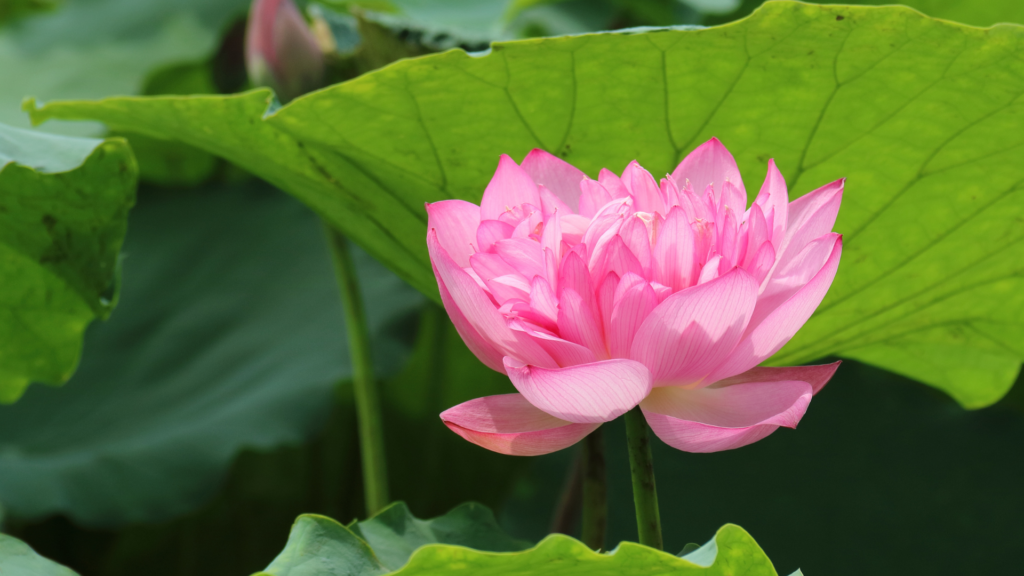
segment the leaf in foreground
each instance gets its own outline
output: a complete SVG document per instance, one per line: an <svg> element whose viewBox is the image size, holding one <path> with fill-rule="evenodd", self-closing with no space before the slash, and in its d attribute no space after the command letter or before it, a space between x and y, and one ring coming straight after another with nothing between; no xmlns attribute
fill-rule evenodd
<svg viewBox="0 0 1024 576"><path fill-rule="evenodd" d="M16 576L77 576L75 572L67 568L38 555L34 550L22 541L4 534L0 534L0 574Z"/></svg>
<svg viewBox="0 0 1024 576"><path fill-rule="evenodd" d="M349 528L324 516L304 515L297 519L284 550L260 576L367 575L489 574L496 576L527 574L555 574L567 576L625 576L668 573L701 576L740 574L747 576L776 576L776 571L755 541L740 527L732 525L723 526L708 544L682 558L629 542L623 542L612 553L597 553L571 537L558 534L549 536L532 548L503 534L489 510L477 504L463 504L442 517L425 521L414 518L404 504L397 503L370 520L356 523Z"/></svg>
<svg viewBox="0 0 1024 576"><path fill-rule="evenodd" d="M118 255L125 234L128 212L134 203L137 168L127 144L121 139L96 140L51 136L0 125L0 276L5 280L0 291L0 404L16 401L31 381L56 385L64 383L75 371L81 350L84 329L93 319L106 319L116 303Z"/></svg>
<svg viewBox="0 0 1024 576"><path fill-rule="evenodd" d="M827 298L806 326L771 362L794 365L832 354L864 360L936 386L972 409L993 403L1008 391L1024 357L1024 227L1024 48L1024 27L1004 24L985 31L933 19L901 7L819 6L771 1L745 20L716 28L588 35L498 43L483 57L456 51L405 61L304 97L266 116L269 92L187 99L130 98L54 103L30 111L37 123L49 118L91 119L158 137L178 139L220 155L262 176L310 205L418 289L437 298L426 250L424 203L454 197L477 202L502 152L519 159L535 146L560 155L593 177L602 166L620 170L633 158L663 174L700 143L716 135L733 151L751 190L763 179L766 161L774 156L795 197L839 177L848 177L846 197L835 229L845 234L844 262Z"/></svg>

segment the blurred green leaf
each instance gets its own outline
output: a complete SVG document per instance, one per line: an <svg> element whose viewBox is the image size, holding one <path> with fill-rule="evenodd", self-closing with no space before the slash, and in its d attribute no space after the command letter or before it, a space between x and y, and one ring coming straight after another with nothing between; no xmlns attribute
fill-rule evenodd
<svg viewBox="0 0 1024 576"><path fill-rule="evenodd" d="M296 521L284 550L261 576L363 575L398 574L403 576L454 573L503 575L522 574L546 574L600 576L626 576L657 573L716 575L742 574L746 576L777 575L771 563L751 537L742 528L732 525L723 526L710 542L683 559L630 542L624 542L612 553L594 552L575 539L562 535L551 535L532 548L501 533L489 510L479 505L465 504L440 517L428 521L416 520L400 502L377 516L348 528L326 517L305 514Z"/></svg>
<svg viewBox="0 0 1024 576"><path fill-rule="evenodd" d="M862 358L943 389L968 408L986 406L1006 393L1024 355L1018 335L1024 325L1024 290L1020 285L1024 254L1024 165L1020 146L1024 144L1024 60L1020 56L1024 28L1007 25L984 31L926 18L906 8L840 7L773 1L745 21L705 30L591 35L496 44L487 57L471 57L458 51L409 60L307 96L265 116L268 92L186 100L117 98L94 102L62 102L31 109L36 123L51 118L89 118L159 137L176 138L223 156L277 184L310 205L421 291L437 296L426 253L423 203L453 197L478 201L501 152L520 158L533 146L555 152L593 176L602 165L618 170L634 157L657 174L668 171L697 144L717 135L735 154L749 186L755 190L768 159L774 156L797 196L838 177L848 177L847 195L836 229L846 235L846 250L838 277L818 313L772 362L796 364L831 354ZM957 358L945 353L952 346L988 357L965 378Z"/></svg>
<svg viewBox="0 0 1024 576"><path fill-rule="evenodd" d="M322 228L315 216L297 202L260 183L231 188L169 191L147 190L133 214L125 251L123 292L120 312L88 333L82 367L66 388L59 391L35 387L16 405L0 409L0 499L13 516L30 519L61 512L85 526L106 526L159 521L191 511L212 497L234 456L241 448L266 448L301 442L321 427L331 407L336 383L350 375L342 312ZM411 345L400 322L420 308L425 299L362 252L356 252L378 371L386 377L402 365Z"/></svg>
<svg viewBox="0 0 1024 576"><path fill-rule="evenodd" d="M10 536L0 534L0 574L15 576L77 576L73 571L38 555L26 544Z"/></svg>
<svg viewBox="0 0 1024 576"><path fill-rule="evenodd" d="M0 274L6 280L0 293L0 404L16 401L32 380L55 385L65 383L77 366L85 328L93 319L106 319L117 300L118 253L126 231L128 212L134 203L137 169L130 150L123 139L96 140L53 136L0 125Z"/></svg>

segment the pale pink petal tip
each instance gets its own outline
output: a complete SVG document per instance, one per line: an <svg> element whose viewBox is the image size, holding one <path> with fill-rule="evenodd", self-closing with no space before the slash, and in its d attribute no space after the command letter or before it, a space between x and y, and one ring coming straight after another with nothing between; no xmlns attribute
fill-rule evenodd
<svg viewBox="0 0 1024 576"><path fill-rule="evenodd" d="M440 416L445 425L454 432L470 442L492 451L508 455L521 456L536 456L550 453L572 446L598 427L600 423L576 424L558 419L534 407L521 394L505 394L474 399L458 405L444 412Z"/></svg>
<svg viewBox="0 0 1024 576"><path fill-rule="evenodd" d="M746 382L724 387L714 386L696 390L689 390L673 387L656 388L641 405L647 420L655 434L667 444L682 451L698 453L716 452L738 448L763 439L781 426L795 428L806 411L813 394L812 386L808 382L787 380L770 382Z"/></svg>
<svg viewBox="0 0 1024 576"><path fill-rule="evenodd" d="M651 376L649 370L641 363L624 359L614 359L556 369L548 369L527 365L510 357L504 357L506 371L517 390L534 406L553 416L566 421L578 423L599 423L613 420L636 406L651 391Z"/></svg>
<svg viewBox="0 0 1024 576"><path fill-rule="evenodd" d="M833 376L842 362L837 361L832 363L819 365L776 367L756 367L736 376L718 382L713 386L720 388L743 383L758 382L799 381L808 383L812 388L813 393L817 394Z"/></svg>

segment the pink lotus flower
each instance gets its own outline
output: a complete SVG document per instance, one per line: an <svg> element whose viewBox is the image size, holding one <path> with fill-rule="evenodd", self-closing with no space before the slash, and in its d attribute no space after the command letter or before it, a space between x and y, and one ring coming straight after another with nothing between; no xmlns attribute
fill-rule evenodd
<svg viewBox="0 0 1024 576"><path fill-rule="evenodd" d="M444 423L463 438L493 451L514 455L539 455L565 448L639 404L652 429L667 444L687 452L712 452L736 448L764 438L780 426L795 427L815 393L830 379L839 364L783 368L756 367L787 343L820 303L835 276L841 253L841 235L831 232L840 204L844 181L838 180L789 203L785 180L770 160L766 180L750 209L736 161L716 138L695 149L660 184L634 160L620 176L603 169L595 182L567 162L535 149L519 165L503 154L479 205L452 199L428 205L428 249L443 302L464 342L485 365L507 374L519 393L476 398L441 413Z"/></svg>
<svg viewBox="0 0 1024 576"><path fill-rule="evenodd" d="M302 94L322 87L325 64L323 54L303 17L291 0L254 0L251 6L246 30L245 53L246 65L250 80L254 85L271 87L282 102L286 102Z"/></svg>

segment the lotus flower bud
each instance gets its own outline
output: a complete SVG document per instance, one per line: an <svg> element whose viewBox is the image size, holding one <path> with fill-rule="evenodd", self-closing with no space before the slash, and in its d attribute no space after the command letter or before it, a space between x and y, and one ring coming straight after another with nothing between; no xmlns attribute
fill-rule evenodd
<svg viewBox="0 0 1024 576"><path fill-rule="evenodd" d="M305 20L291 0L254 0L251 7L247 26L245 51L247 72L253 85L272 87L282 102L286 102L302 94L322 87L325 65L324 56Z"/></svg>
<svg viewBox="0 0 1024 576"><path fill-rule="evenodd" d="M836 273L842 249L841 235L832 232L844 185L841 179L789 202L785 180L772 160L757 199L747 208L747 194L733 156L714 138L688 155L672 173L659 181L634 161L619 175L603 169L596 181L548 152L534 150L519 164L503 155L479 206L459 199L428 204L428 249L444 307L467 346L486 365L509 376L518 393L472 399L440 414L445 424L461 437L493 451L514 455L539 455L570 446L600 426L639 405L651 428L666 444L687 452L717 452L756 442L780 427L795 427L813 397L831 377L839 363L818 366L758 367L793 336L823 299Z"/></svg>

